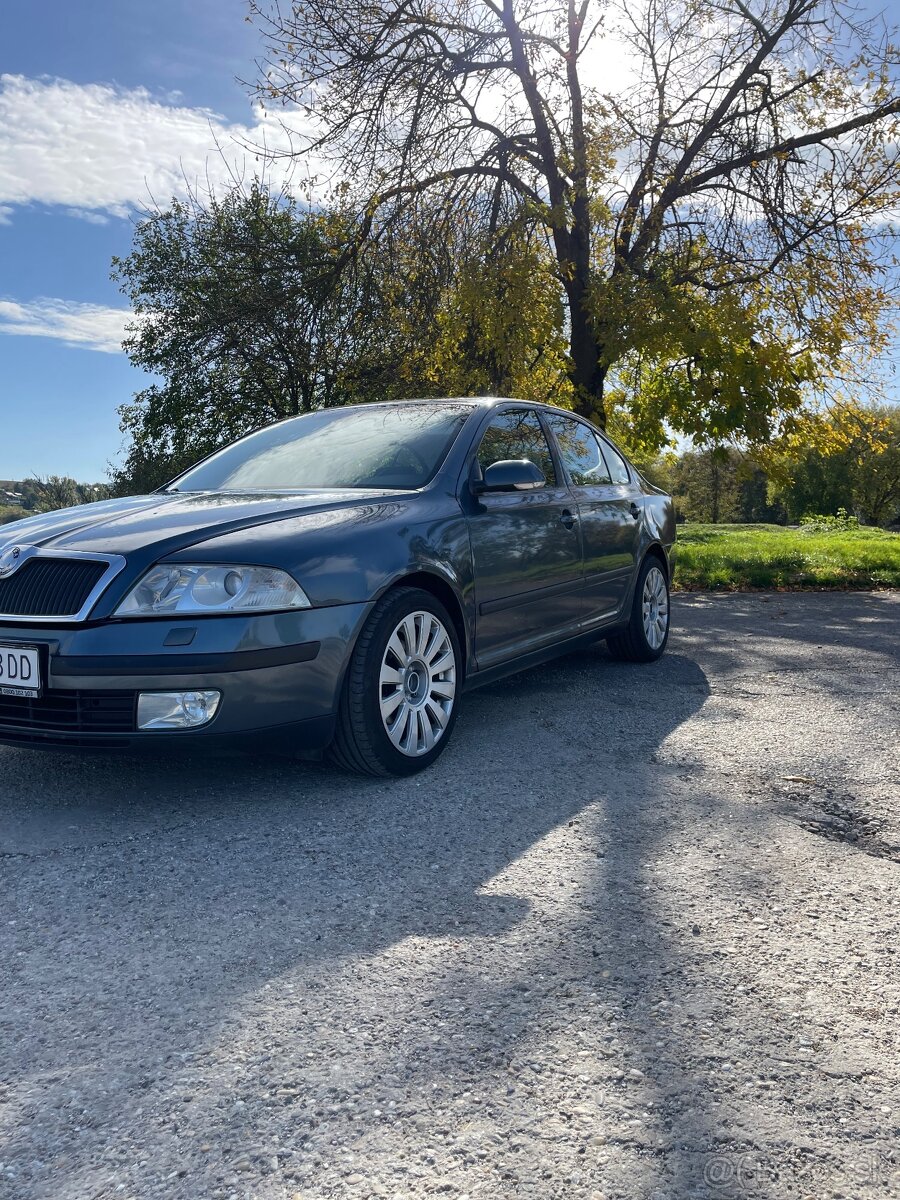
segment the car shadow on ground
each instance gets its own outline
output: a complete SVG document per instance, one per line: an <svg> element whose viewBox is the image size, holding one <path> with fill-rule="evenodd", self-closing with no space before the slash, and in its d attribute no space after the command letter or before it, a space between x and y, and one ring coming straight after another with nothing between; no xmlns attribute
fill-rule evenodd
<svg viewBox="0 0 900 1200"><path fill-rule="evenodd" d="M611 662L601 648L569 657L468 696L451 748L428 774L404 781L357 780L321 768L258 760L148 762L7 752L0 807L5 971L0 990L0 1074L7 1082L0 1122L23 1200L66 1178L56 1196L81 1196L121 1182L135 1194L198 1195L229 1179L274 1196L293 1179L321 1194L339 1193L349 1151L370 1177L394 1185L406 1167L373 1113L390 1104L416 1160L448 1113L460 1104L510 1140L528 1112L557 1148L550 1179L540 1159L541 1138L496 1146L493 1195L574 1196L593 1169L616 1196L748 1195L746 1178L733 1176L735 1156L772 1138L773 1110L755 1094L736 1099L724 1084L735 1058L770 1061L771 996L753 991L755 946L738 962L709 930L703 910L710 895L742 921L749 896L728 844L760 845L755 884L782 866L765 853L768 816L712 796L679 747L678 730L702 716L711 687L696 658L675 648L658 665L640 669ZM549 1085L555 1047L575 1039L588 1048L588 1062ZM711 863L700 895L685 864ZM814 632L798 622L777 636L807 642ZM777 1119L793 1122L802 1094ZM475 1170L460 1150L459 1180ZM728 1152L728 1188L717 1173ZM733 985L746 986L736 1013ZM529 1061L551 1060L529 1075Z"/></svg>
<svg viewBox="0 0 900 1200"><path fill-rule="evenodd" d="M69 1162L73 1179L87 1188L93 1168L81 1159L86 1141L103 1145L111 1126L121 1129L156 1105L165 1105L181 1064L238 1034L249 1003L286 980L306 999L278 1072L289 1075L304 1066L310 1045L329 1056L352 1011L354 978L366 993L368 969L403 943L490 944L528 920L530 896L486 887L543 840L609 793L610 782L628 777L630 821L643 806L661 803L650 759L670 732L700 709L709 688L697 663L675 653L645 671L614 663L594 649L467 696L453 745L432 771L405 781L359 780L316 767L261 760L133 760L7 752L0 844L5 854L12 970L5 976L0 1024L5 1076L33 1108L16 1133L41 1179L39 1146L54 1145L56 1164ZM210 1143L243 1144L234 1112L198 1100L192 1119ZM613 854L625 895L631 892L643 843L629 838ZM615 894L598 915L597 937L617 919ZM74 1133L73 1105L90 1114L89 1133ZM184 1154L171 1139L159 1166ZM532 1021L518 991L522 1037ZM44 871L49 856L63 871L53 882ZM425 1060L412 1055L406 1072L413 1079ZM7 1111L7 1136L16 1127L16 1100ZM475 992L489 980L472 978L465 986ZM249 1140L266 1140L259 1127Z"/></svg>

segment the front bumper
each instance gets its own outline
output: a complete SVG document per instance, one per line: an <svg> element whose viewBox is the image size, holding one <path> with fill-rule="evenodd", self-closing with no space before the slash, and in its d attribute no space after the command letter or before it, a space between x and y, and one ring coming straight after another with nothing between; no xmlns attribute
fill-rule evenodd
<svg viewBox="0 0 900 1200"><path fill-rule="evenodd" d="M222 750L280 747L303 751L322 749L331 740L341 687L349 655L371 605L362 603L267 615L111 621L54 628L13 623L0 624L0 642L40 647L44 692L39 701L0 696L0 743L45 747L146 750L166 748ZM137 731L135 723L137 696L140 691L167 691L214 688L222 692L222 701L212 722L197 729Z"/></svg>

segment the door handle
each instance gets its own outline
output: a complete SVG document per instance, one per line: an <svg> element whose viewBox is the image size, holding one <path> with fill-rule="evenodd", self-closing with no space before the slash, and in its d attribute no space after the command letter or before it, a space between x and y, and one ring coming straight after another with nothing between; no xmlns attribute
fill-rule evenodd
<svg viewBox="0 0 900 1200"><path fill-rule="evenodd" d="M567 509L564 509L559 517L560 521L566 528L571 530L574 526L577 519L576 515Z"/></svg>
<svg viewBox="0 0 900 1200"><path fill-rule="evenodd" d="M641 509L633 500L630 505L630 511L633 518L639 519L641 515Z"/></svg>

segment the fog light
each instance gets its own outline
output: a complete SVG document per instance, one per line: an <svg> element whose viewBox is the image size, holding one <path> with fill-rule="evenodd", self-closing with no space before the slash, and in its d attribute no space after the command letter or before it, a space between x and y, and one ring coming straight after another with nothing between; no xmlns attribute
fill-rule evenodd
<svg viewBox="0 0 900 1200"><path fill-rule="evenodd" d="M210 722L215 715L221 700L221 693L217 690L191 691L183 692L141 692L138 697L137 720L138 730L178 729L195 728Z"/></svg>

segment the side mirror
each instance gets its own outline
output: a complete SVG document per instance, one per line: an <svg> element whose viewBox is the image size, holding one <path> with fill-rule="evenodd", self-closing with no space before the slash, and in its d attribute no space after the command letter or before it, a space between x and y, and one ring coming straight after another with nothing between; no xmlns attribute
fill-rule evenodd
<svg viewBox="0 0 900 1200"><path fill-rule="evenodd" d="M496 462L485 468L482 480L476 483L475 490L479 492L521 490L534 490L545 486L546 480L540 468L529 460L503 460Z"/></svg>

